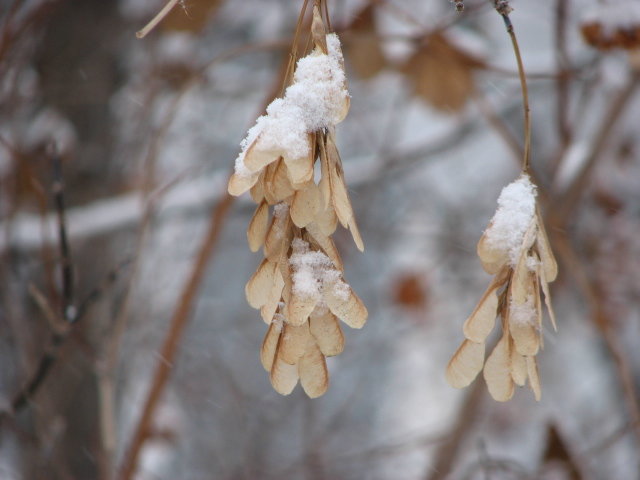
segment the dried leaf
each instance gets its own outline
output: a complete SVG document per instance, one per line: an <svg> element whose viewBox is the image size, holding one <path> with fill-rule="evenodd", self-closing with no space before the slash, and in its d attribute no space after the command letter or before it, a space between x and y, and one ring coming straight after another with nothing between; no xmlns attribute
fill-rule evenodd
<svg viewBox="0 0 640 480"><path fill-rule="evenodd" d="M282 323L271 323L264 338L260 353L260 359L262 364L266 371L270 371L274 362L276 351L282 327Z"/></svg>
<svg viewBox="0 0 640 480"><path fill-rule="evenodd" d="M508 332L505 332L485 363L483 373L490 395L497 401L506 402L513 396L514 390L514 383L511 374L510 363L510 354Z"/></svg>
<svg viewBox="0 0 640 480"><path fill-rule="evenodd" d="M353 291L349 286L345 284L346 288L336 289L332 283L324 286L323 293L323 298L330 310L334 314L351 328L362 328L366 322L368 315L367 310L362 301Z"/></svg>
<svg viewBox="0 0 640 480"><path fill-rule="evenodd" d="M321 208L321 194L317 185L312 181L305 183L305 187L297 191L296 192L292 203L290 212L293 223L299 228L303 228L315 219Z"/></svg>
<svg viewBox="0 0 640 480"><path fill-rule="evenodd" d="M449 384L455 388L463 388L469 385L483 368L485 348L484 343L476 343L469 340L465 339L448 363L446 371L446 378Z"/></svg>
<svg viewBox="0 0 640 480"><path fill-rule="evenodd" d="M403 70L413 83L415 94L423 98L435 108L447 112L451 111L458 112L463 108L470 97L475 87L473 75L473 70L483 66L482 62L456 47L442 33L438 32L430 35L426 38L423 44L408 61Z"/></svg>
<svg viewBox="0 0 640 480"><path fill-rule="evenodd" d="M249 304L254 308L258 309L269 300L269 296L274 279L276 264L265 259L260 265L257 270L248 281L245 287L245 293Z"/></svg>
<svg viewBox="0 0 640 480"><path fill-rule="evenodd" d="M493 281L470 316L464 323L463 330L465 337L470 340L477 343L483 343L494 327L497 314L498 302L497 288L499 287Z"/></svg>
<svg viewBox="0 0 640 480"><path fill-rule="evenodd" d="M257 208L249 224L247 232L247 236L250 249L253 252L257 252L264 243L268 227L268 205L263 200Z"/></svg>
<svg viewBox="0 0 640 480"><path fill-rule="evenodd" d="M364 79L368 79L374 76L382 70L386 65L386 60L380 45L375 26L374 12L376 3L367 3L363 9L355 15L354 20L348 28L353 35L350 40L346 45L347 54L347 58L357 75Z"/></svg>
<svg viewBox="0 0 640 480"><path fill-rule="evenodd" d="M339 354L343 351L344 345L344 336L339 324L338 319L328 310L321 315L316 315L314 311L310 317L310 331L324 356L334 356Z"/></svg>
<svg viewBox="0 0 640 480"><path fill-rule="evenodd" d="M541 389L536 358L534 357L525 357L526 359L527 369L529 381L529 384L534 394L536 401L540 401L541 397Z"/></svg>
<svg viewBox="0 0 640 480"><path fill-rule="evenodd" d="M275 360L273 363L270 373L270 378L273 388L279 393L283 395L289 395L295 387L299 378L297 365L291 365L283 361L276 352Z"/></svg>
<svg viewBox="0 0 640 480"><path fill-rule="evenodd" d="M290 364L296 364L305 352L309 341L311 338L307 322L299 326L295 326L285 323L281 336L278 354L283 361Z"/></svg>
<svg viewBox="0 0 640 480"><path fill-rule="evenodd" d="M276 312L281 299L284 286L284 281L280 269L276 266L271 287L266 301L259 310L265 323L270 324L272 321Z"/></svg>
<svg viewBox="0 0 640 480"><path fill-rule="evenodd" d="M311 398L316 398L324 394L327 390L329 381L325 358L317 345L312 340L309 344L306 352L300 360L298 364L298 370L301 384L306 394Z"/></svg>

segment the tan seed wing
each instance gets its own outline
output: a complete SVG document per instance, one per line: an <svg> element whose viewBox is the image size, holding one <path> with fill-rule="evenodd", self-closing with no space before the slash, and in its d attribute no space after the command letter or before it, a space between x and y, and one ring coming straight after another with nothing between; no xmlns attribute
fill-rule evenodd
<svg viewBox="0 0 640 480"><path fill-rule="evenodd" d="M274 167L272 173L268 179L267 188L270 198L274 203L278 203L292 196L295 192L287 173L287 168L283 160L281 158Z"/></svg>
<svg viewBox="0 0 640 480"><path fill-rule="evenodd" d="M497 274L501 268L509 262L509 256L507 250L492 248L488 243L486 234L486 230L481 237L477 245L477 254L485 271L490 274ZM491 228L490 224L487 230Z"/></svg>
<svg viewBox="0 0 640 480"><path fill-rule="evenodd" d="M310 296L302 295L297 293L294 286L291 292L290 298L287 304L286 319L287 323L294 326L299 326L305 323L317 304L317 299Z"/></svg>
<svg viewBox="0 0 640 480"><path fill-rule="evenodd" d="M362 301L353 291L349 286L346 286L347 292L343 295L344 292L337 292L333 285L325 285L323 291L324 299L331 312L350 327L359 329L363 327L367 320L368 314L367 310Z"/></svg>
<svg viewBox="0 0 640 480"><path fill-rule="evenodd" d="M274 262L278 262L288 247L292 234L291 230L290 217L288 212L283 212L278 218L275 214L266 236L264 246L264 254L266 258Z"/></svg>
<svg viewBox="0 0 640 480"><path fill-rule="evenodd" d="M238 196L244 193L249 190L255 185L259 178L259 173L254 173L250 175L239 175L235 172L230 178L228 186L228 193L233 196Z"/></svg>
<svg viewBox="0 0 640 480"><path fill-rule="evenodd" d="M306 323L300 326L294 326L287 324L284 325L280 341L279 354L283 361L290 364L296 364L306 351L308 343L311 337L308 324Z"/></svg>
<svg viewBox="0 0 640 480"><path fill-rule="evenodd" d="M510 352L508 340L508 333L505 333L497 344L485 363L484 368L484 376L490 395L497 401L506 402L513 396L514 390L514 384L510 370Z"/></svg>
<svg viewBox="0 0 640 480"><path fill-rule="evenodd" d="M541 285L544 296L544 299L554 331L557 331L557 327L554 310L552 306L548 283L545 277L545 273L543 268L539 268L538 272L539 272L540 285Z"/></svg>
<svg viewBox="0 0 640 480"><path fill-rule="evenodd" d="M527 301L528 297L532 292L534 287L534 275L529 270L527 264L527 255L522 255L515 268L514 268L509 290L509 299L517 305L522 305Z"/></svg>
<svg viewBox="0 0 640 480"><path fill-rule="evenodd" d="M497 315L498 301L497 289L500 285L495 285L493 281L470 316L464 323L463 330L465 337L473 342L480 343L484 342L495 325L495 320Z"/></svg>
<svg viewBox="0 0 640 480"><path fill-rule="evenodd" d="M322 353L326 356L334 356L340 354L344 348L344 336L337 319L328 309L323 315L315 315L315 313L310 316L310 331Z"/></svg>
<svg viewBox="0 0 640 480"><path fill-rule="evenodd" d="M324 210L326 210L330 207L332 199L331 191L330 176L329 170L330 170L329 162L326 150L326 135L321 135L318 142L320 152L321 178L319 184L319 188L321 192Z"/></svg>
<svg viewBox="0 0 640 480"><path fill-rule="evenodd" d="M515 349L520 355L529 356L536 355L538 352L540 344L537 327L532 323L510 322L510 333L513 339Z"/></svg>
<svg viewBox="0 0 640 480"><path fill-rule="evenodd" d="M301 384L306 394L311 398L316 398L324 394L327 390L329 381L325 358L316 344L312 341L309 345L306 352L300 360L298 364L298 368Z"/></svg>
<svg viewBox="0 0 640 480"><path fill-rule="evenodd" d="M268 205L263 200L257 208L249 224L247 232L247 236L250 249L253 252L257 252L264 243L268 227Z"/></svg>
<svg viewBox="0 0 640 480"><path fill-rule="evenodd" d="M526 357L527 368L529 381L530 386L534 394L536 401L540 401L541 397L541 388L538 371L537 362L535 357Z"/></svg>
<svg viewBox="0 0 640 480"><path fill-rule="evenodd" d="M341 271L344 269L342 260L338 251L332 239L323 233L320 227L314 222L307 225L306 229L311 238L331 260L337 269Z"/></svg>
<svg viewBox="0 0 640 480"><path fill-rule="evenodd" d="M268 301L271 288L274 279L276 264L264 259L256 271L249 280L245 288L245 293L249 304L254 308L258 309Z"/></svg>
<svg viewBox="0 0 640 480"><path fill-rule="evenodd" d="M446 378L448 383L455 388L463 388L469 385L476 377L482 369L484 361L485 346L484 343L476 343L469 340L465 339L448 363L446 371Z"/></svg>
<svg viewBox="0 0 640 480"><path fill-rule="evenodd" d="M269 150L264 150L259 147L260 135L249 147L246 152L244 160L244 164L247 169L252 172L258 172L271 163L278 159L281 154L279 151Z"/></svg>
<svg viewBox="0 0 640 480"><path fill-rule="evenodd" d="M262 364L266 371L270 371L272 367L274 360L282 326L274 323L272 323L269 327L263 341L260 353L260 359Z"/></svg>
<svg viewBox="0 0 640 480"><path fill-rule="evenodd" d="M305 227L316 218L321 208L321 194L317 185L312 180L306 184L304 188L296 192L292 203L290 212L293 223L300 228L304 228Z"/></svg>
<svg viewBox="0 0 640 480"><path fill-rule="evenodd" d="M265 171L262 171L259 175L258 179L254 185L250 188L250 194L253 200L256 204L260 204L264 200L265 194L264 189L264 185Z"/></svg>
<svg viewBox="0 0 640 480"><path fill-rule="evenodd" d="M271 323L276 312L282 296L284 285L284 281L280 269L276 266L271 287L266 301L259 310L265 323L269 324Z"/></svg>
<svg viewBox="0 0 640 480"><path fill-rule="evenodd" d="M537 211L538 231L536 241L537 249L545 271L545 275L547 282L551 283L556 279L558 271L557 263L553 254L544 225L541 215Z"/></svg>
<svg viewBox="0 0 640 480"><path fill-rule="evenodd" d="M271 383L274 389L279 393L283 395L289 395L295 387L299 378L297 365L291 365L283 361L280 357L278 351L271 369L270 376Z"/></svg>
<svg viewBox="0 0 640 480"><path fill-rule="evenodd" d="M525 357L520 355L514 348L510 349L511 357L511 376L516 385L521 386L525 384L527 377L527 366L526 362Z"/></svg>
<svg viewBox="0 0 640 480"><path fill-rule="evenodd" d="M332 205L329 205L327 209L319 212L314 221L318 226L323 234L327 236L331 236L336 230L338 221L337 216L334 210Z"/></svg>

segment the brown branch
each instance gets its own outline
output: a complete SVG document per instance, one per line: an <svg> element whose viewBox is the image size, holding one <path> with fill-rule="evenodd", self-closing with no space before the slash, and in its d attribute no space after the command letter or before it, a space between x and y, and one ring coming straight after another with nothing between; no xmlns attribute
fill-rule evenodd
<svg viewBox="0 0 640 480"><path fill-rule="evenodd" d="M182 337L190 319L191 310L210 259L219 240L227 213L234 201L233 197L226 195L213 210L210 218L208 231L202 243L191 273L184 287L180 298L171 320L170 326L161 349L152 383L130 445L126 452L118 477L121 480L129 480L135 473L140 453L152 427L152 421L157 407L166 386Z"/></svg>

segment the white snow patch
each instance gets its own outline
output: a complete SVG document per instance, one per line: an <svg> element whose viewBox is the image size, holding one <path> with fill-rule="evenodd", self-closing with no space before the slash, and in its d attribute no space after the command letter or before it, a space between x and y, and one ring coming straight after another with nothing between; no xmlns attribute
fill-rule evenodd
<svg viewBox="0 0 640 480"><path fill-rule="evenodd" d="M349 286L344 283L341 278L341 272L337 270L329 257L320 251L311 250L308 243L301 239L297 238L292 241L292 248L293 252L289 260L293 270L292 280L293 284L293 291L298 294L313 298L320 301L323 289L327 287L334 289L334 293L344 300L348 299L350 292Z"/></svg>
<svg viewBox="0 0 640 480"><path fill-rule="evenodd" d="M509 319L510 323L517 325L535 325L537 318L537 313L533 295L528 295L524 304L517 304L511 300L510 306Z"/></svg>
<svg viewBox="0 0 640 480"><path fill-rule="evenodd" d="M298 61L292 84L286 89L284 98L275 99L267 108L267 114L258 118L255 125L248 132L247 136L241 143L241 151L235 163L236 175L245 176L252 174L243 163L248 148L256 141L254 148L274 154L274 159L281 155L286 158L293 159L303 158L309 154L310 147L307 134L336 124L341 121L345 102L349 95L345 87L345 75L342 65L343 59L337 34L328 34L327 38L328 56L316 50Z"/></svg>
<svg viewBox="0 0 640 480"><path fill-rule="evenodd" d="M490 248L508 253L512 266L516 265L520 256L524 235L534 218L536 205L536 187L532 184L528 175L524 174L503 189L498 199L498 208L492 219L489 228L485 231L487 243Z"/></svg>

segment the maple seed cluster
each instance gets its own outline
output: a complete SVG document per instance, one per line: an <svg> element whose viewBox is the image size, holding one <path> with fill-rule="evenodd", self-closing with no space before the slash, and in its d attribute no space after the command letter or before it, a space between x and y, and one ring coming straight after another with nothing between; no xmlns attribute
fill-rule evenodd
<svg viewBox="0 0 640 480"><path fill-rule="evenodd" d="M261 361L276 391L284 395L290 394L299 380L306 394L313 398L324 394L328 387L328 375L325 358L343 352L344 340L338 319L353 328L362 328L367 318L367 309L343 278L343 263L331 237L339 223L350 230L359 251L364 248L347 191L340 157L334 140L334 128L347 114L349 101L339 40L335 34L327 34L319 9L315 6L312 27L314 50L298 61L291 85L286 89L284 97L274 100L248 133L228 187L230 195L239 195L247 191L258 205L247 231L250 249L255 252L262 247L265 258L245 287L249 305L258 309L269 327L261 349ZM314 180L315 165L319 161L319 183Z"/></svg>
<svg viewBox="0 0 640 480"><path fill-rule="evenodd" d="M477 252L485 271L495 276L480 301L463 326L465 339L448 364L446 372L447 381L454 387L463 388L470 384L484 368L484 377L490 394L496 401L507 401L512 397L515 385L522 386L528 381L537 401L541 398L541 390L536 359L536 355L543 346L541 291L554 329L556 329L555 317L551 306L548 284L557 277L557 266L535 202L535 187L524 173L520 178L503 189L498 202L500 206L478 244ZM501 319L502 336L485 362L485 345L497 317Z"/></svg>

